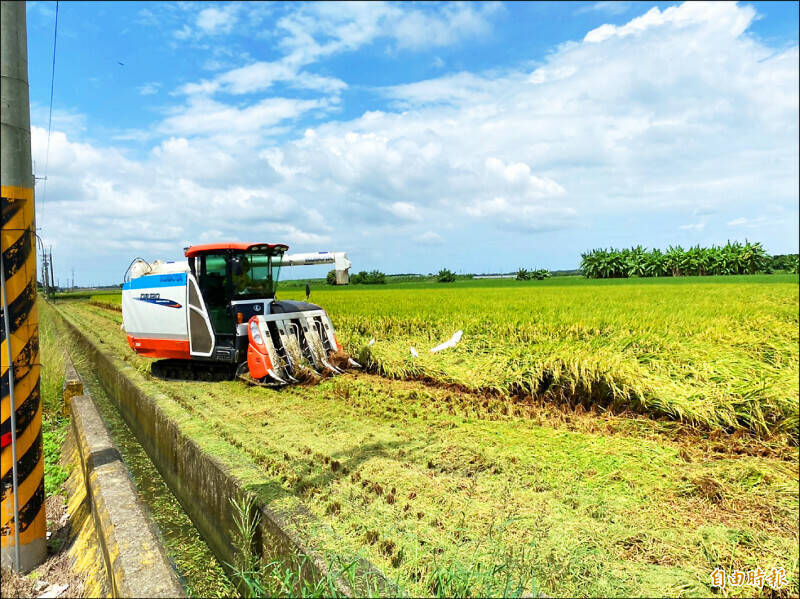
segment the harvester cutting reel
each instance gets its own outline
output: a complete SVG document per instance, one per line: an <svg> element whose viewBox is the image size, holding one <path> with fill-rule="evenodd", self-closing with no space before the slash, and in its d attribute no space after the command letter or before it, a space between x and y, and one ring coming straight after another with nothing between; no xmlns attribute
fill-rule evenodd
<svg viewBox="0 0 800 599"><path fill-rule="evenodd" d="M320 309L300 312L259 315L251 317L247 324L248 345L247 360L238 367L236 375L250 384L274 387L303 381L315 382L327 376L341 374L346 367L362 367L344 352L335 335L332 324L326 312Z"/></svg>

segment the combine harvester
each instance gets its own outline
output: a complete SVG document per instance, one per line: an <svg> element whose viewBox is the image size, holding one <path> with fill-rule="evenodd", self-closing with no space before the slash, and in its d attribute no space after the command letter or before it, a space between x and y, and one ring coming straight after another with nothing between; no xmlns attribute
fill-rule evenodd
<svg viewBox="0 0 800 599"><path fill-rule="evenodd" d="M326 374L339 374L344 366L360 366L342 351L327 313L318 306L305 302L274 299L280 267L335 263L337 284L348 284L350 263L343 252L287 255L288 246L281 244L251 243L218 243L192 246L185 249L186 261L149 263L137 257L126 270L122 292L123 325L130 347L141 356L162 359L152 364L152 373L163 378L211 380L229 379L236 376L251 383L268 386L280 386L304 380L315 380Z"/></svg>

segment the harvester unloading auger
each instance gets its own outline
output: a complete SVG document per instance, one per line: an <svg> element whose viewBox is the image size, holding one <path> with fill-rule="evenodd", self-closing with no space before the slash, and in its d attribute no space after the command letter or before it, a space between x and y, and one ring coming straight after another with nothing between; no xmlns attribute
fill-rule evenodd
<svg viewBox="0 0 800 599"><path fill-rule="evenodd" d="M280 267L334 263L338 284L348 284L350 263L343 252L287 255L288 246L281 244L251 243L220 243L191 246L185 250L186 261L149 263L137 258L126 271L122 294L123 326L131 348L140 355L162 359L152 364L152 374L166 378L216 380L237 376L255 384L279 386L341 372L345 366L360 366L345 354L335 335L331 320L323 309L311 303L287 300L277 301L275 295Z"/></svg>

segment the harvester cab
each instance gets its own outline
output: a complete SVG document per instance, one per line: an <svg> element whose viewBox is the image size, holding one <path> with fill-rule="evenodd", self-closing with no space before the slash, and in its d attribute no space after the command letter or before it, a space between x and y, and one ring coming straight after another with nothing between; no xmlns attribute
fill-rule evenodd
<svg viewBox="0 0 800 599"><path fill-rule="evenodd" d="M335 263L337 283L348 283L350 263L344 253L286 254L288 246L281 244L249 243L223 243L190 246L185 251L186 261L150 264L140 259L135 260L126 272L122 302L123 325L131 348L140 355L162 359L152 365L153 374L167 378L215 380L235 375L258 384L276 386L342 372L342 366L359 366L344 354L335 334L331 320L321 307L307 302L274 299L281 267L314 264Z"/></svg>

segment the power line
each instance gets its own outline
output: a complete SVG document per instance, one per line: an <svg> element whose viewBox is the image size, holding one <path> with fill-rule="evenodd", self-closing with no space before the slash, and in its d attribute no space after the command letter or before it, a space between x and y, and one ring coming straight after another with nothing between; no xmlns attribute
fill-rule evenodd
<svg viewBox="0 0 800 599"><path fill-rule="evenodd" d="M52 114L54 91L54 80L56 56L58 15L59 3L57 0L56 4L53 53L51 79L51 88L49 110L48 130L44 179L44 184L42 206L42 221L43 219L44 204L46 200L47 184L47 176L49 161L49 155L52 121Z"/></svg>

